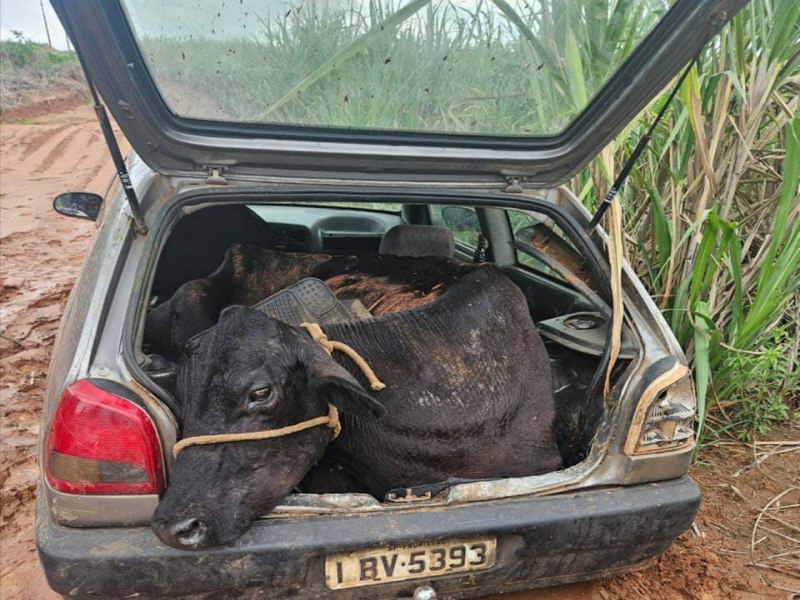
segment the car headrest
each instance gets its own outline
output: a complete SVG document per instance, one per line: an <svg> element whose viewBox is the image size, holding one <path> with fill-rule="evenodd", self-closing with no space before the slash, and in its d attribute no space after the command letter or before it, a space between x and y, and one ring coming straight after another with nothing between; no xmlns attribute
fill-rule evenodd
<svg viewBox="0 0 800 600"><path fill-rule="evenodd" d="M442 227L413 225L396 225L387 231L382 238L378 254L385 255L391 255L401 257L437 257L452 258L454 254L454 237L450 230Z"/></svg>

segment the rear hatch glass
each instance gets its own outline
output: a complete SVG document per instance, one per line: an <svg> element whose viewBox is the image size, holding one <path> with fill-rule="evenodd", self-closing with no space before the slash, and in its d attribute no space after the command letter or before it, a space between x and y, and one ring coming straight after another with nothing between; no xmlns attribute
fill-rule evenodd
<svg viewBox="0 0 800 600"><path fill-rule="evenodd" d="M124 6L148 67L166 103L179 116L224 121L506 136L534 136L558 134L577 116L670 7L666 0L567 2L511 0L308 0L304 2L249 0L219 4L186 0L166 4L160 0L124 0Z"/></svg>
<svg viewBox="0 0 800 600"><path fill-rule="evenodd" d="M389 180L499 186L516 178L542 188L563 183L599 152L700 49L747 0L309 0L181 0L165 3L160 0L52 0L92 79L134 149L152 169L168 174L209 173L266 177Z"/></svg>

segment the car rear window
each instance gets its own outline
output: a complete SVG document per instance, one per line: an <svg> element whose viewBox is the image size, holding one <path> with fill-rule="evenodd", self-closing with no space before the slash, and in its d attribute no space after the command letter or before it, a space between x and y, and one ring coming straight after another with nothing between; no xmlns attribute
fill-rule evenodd
<svg viewBox="0 0 800 600"><path fill-rule="evenodd" d="M166 104L177 116L217 121L323 127L530 137L558 134L579 114L668 9L672 0L228 0L178 0L166 3L161 0L121 0L148 68Z"/></svg>

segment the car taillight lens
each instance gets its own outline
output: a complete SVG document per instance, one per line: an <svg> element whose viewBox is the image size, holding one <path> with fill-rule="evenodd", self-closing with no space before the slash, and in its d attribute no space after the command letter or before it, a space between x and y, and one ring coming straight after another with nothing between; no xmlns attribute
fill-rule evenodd
<svg viewBox="0 0 800 600"><path fill-rule="evenodd" d="M46 476L50 485L58 491L80 494L145 494L158 493L164 486L164 472L160 441L152 421L142 408L122 397L100 388L88 380L79 380L64 390L54 415L48 437L46 461Z"/></svg>
<svg viewBox="0 0 800 600"><path fill-rule="evenodd" d="M694 439L694 421L696 413L696 399L689 370L686 366L676 363L653 380L643 393L635 414L625 449L627 454L644 454L685 449L692 446Z"/></svg>

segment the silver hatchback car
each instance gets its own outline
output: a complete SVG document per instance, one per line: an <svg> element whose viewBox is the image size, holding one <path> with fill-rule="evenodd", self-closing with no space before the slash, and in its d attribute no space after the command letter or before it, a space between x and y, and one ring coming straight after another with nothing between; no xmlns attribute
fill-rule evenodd
<svg viewBox="0 0 800 600"><path fill-rule="evenodd" d="M135 150L118 168L121 183L104 199L74 192L55 199L56 211L97 221L96 239L63 316L49 374L40 451L42 474L37 510L37 547L49 584L65 597L464 598L582 580L623 572L663 552L691 524L700 502L699 488L686 476L694 446L695 397L684 355L654 304L627 264L621 274L623 323L617 357L610 371L613 305L605 234L564 184L603 148L744 4L744 0L649 0L640 3L604 2L441 0L264 2L117 0L52 0L97 94L98 117L105 119L101 97ZM464 481L384 499L365 495L295 494L228 546L193 552L165 546L148 527L160 495L170 484L173 445L181 436L180 412L171 389L176 366L148 342L147 316L185 283L211 274L235 242L290 253L377 255L386 232L399 225L444 227L454 233L456 260L492 262L522 290L548 352L554 376L557 438L564 466L555 472L507 479ZM606 51L594 65L583 64L575 30L600 24ZM619 19L632 10L639 23L622 29Z"/></svg>

